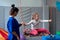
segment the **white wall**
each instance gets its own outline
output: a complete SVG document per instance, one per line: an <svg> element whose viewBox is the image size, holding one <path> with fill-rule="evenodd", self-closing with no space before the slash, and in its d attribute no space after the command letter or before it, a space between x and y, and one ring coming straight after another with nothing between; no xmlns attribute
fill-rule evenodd
<svg viewBox="0 0 60 40"><path fill-rule="evenodd" d="M42 0L21 0L22 5L21 3L21 5L24 7L38 7L42 6ZM20 6L20 0L0 0L0 6L10 6L11 4L15 4L16 6Z"/></svg>
<svg viewBox="0 0 60 40"><path fill-rule="evenodd" d="M4 17L4 13L5 15L4 11L4 7L0 7L0 28L5 28L5 22L4 19L5 21Z"/></svg>

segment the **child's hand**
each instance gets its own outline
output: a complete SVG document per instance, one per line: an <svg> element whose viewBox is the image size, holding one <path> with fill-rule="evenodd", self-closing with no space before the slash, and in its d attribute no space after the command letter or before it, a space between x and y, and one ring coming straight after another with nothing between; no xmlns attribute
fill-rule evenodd
<svg viewBox="0 0 60 40"><path fill-rule="evenodd" d="M21 22L22 25L25 26L26 26L26 23L25 22Z"/></svg>
<svg viewBox="0 0 60 40"><path fill-rule="evenodd" d="M49 22L52 22L52 19L50 19Z"/></svg>
<svg viewBox="0 0 60 40"><path fill-rule="evenodd" d="M52 19L50 19L50 22L52 22Z"/></svg>

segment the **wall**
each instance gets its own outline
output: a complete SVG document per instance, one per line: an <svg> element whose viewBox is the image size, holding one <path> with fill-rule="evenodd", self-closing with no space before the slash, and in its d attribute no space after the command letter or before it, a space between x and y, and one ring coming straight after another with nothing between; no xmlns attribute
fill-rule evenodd
<svg viewBox="0 0 60 40"><path fill-rule="evenodd" d="M1 28L5 28L5 20L4 22L5 18L4 20L5 12L4 14L5 10L4 12L4 7L1 6L0 9L1 9L0 12L0 26Z"/></svg>
<svg viewBox="0 0 60 40"><path fill-rule="evenodd" d="M43 4L42 0L21 0L21 6L24 7L38 7L42 6L42 2ZM14 4L18 7L20 7L20 0L0 0L0 6L11 6L9 5Z"/></svg>

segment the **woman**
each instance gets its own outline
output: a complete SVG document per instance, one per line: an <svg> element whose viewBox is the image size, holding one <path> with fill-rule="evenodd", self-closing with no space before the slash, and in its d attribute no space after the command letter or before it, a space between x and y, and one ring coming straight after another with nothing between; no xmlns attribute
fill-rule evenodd
<svg viewBox="0 0 60 40"><path fill-rule="evenodd" d="M10 6L12 7L10 11L10 15L9 19L7 23L8 33L8 40L20 40L20 36L19 33L20 35L19 31L19 27L23 24L20 23L19 25L18 21L13 17L17 16L19 10L16 6L15 8L15 5Z"/></svg>

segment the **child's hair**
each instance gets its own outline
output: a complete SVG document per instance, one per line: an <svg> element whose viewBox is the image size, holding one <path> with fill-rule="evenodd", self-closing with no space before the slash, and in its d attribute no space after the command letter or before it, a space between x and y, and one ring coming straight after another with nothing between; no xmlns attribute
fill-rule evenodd
<svg viewBox="0 0 60 40"><path fill-rule="evenodd" d="M19 10L16 6L15 8L15 4L12 4L11 7L12 7L10 11L10 15L13 15L15 11L17 14Z"/></svg>
<svg viewBox="0 0 60 40"><path fill-rule="evenodd" d="M36 12L32 15L32 19L36 18L36 14L37 15L39 16L38 12Z"/></svg>

